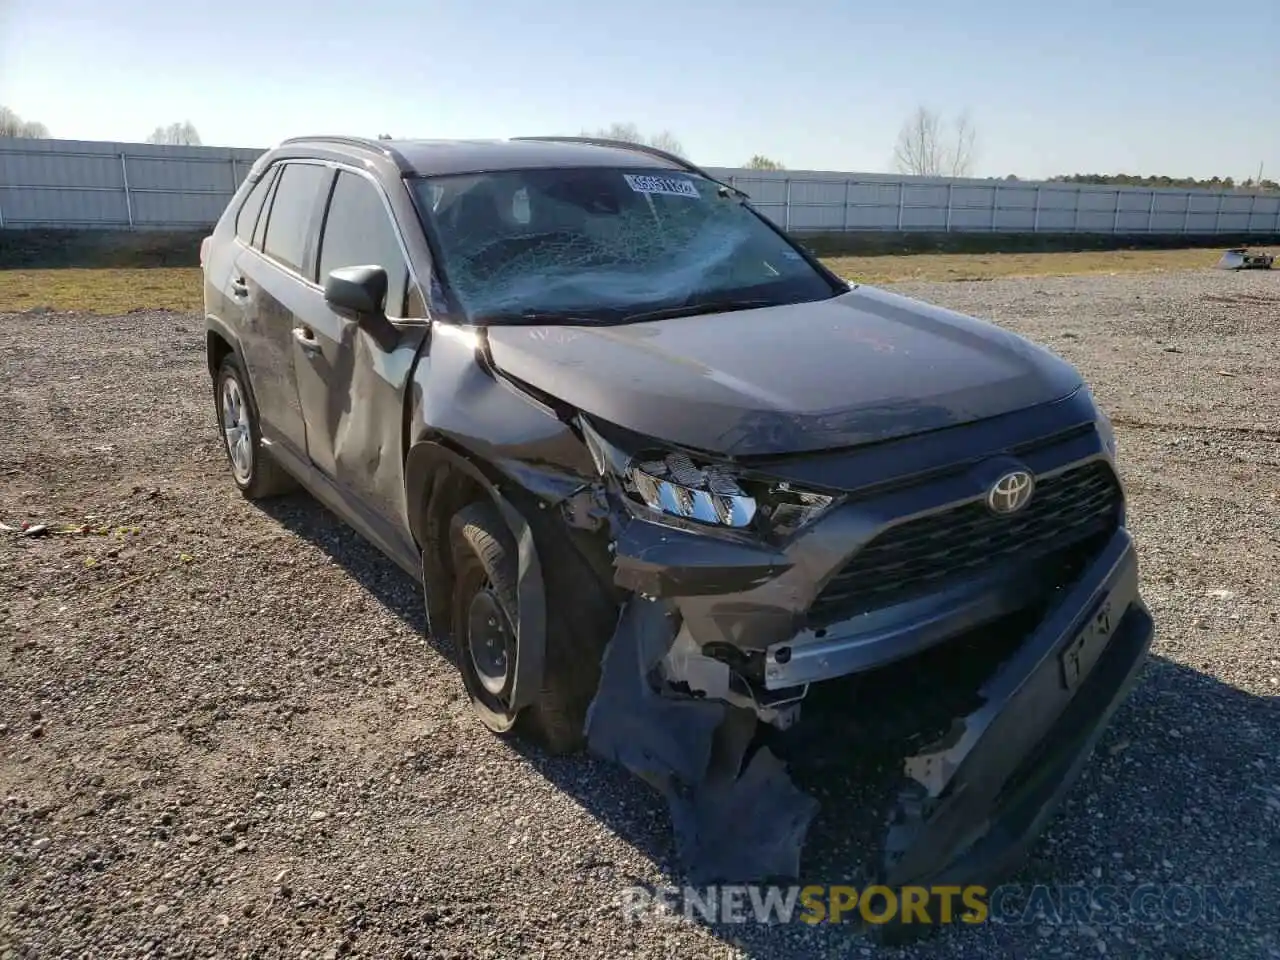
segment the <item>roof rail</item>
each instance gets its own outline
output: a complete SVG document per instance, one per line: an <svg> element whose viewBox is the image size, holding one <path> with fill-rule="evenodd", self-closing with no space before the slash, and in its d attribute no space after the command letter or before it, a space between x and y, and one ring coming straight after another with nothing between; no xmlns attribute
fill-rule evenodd
<svg viewBox="0 0 1280 960"><path fill-rule="evenodd" d="M347 135L308 135L288 138L280 142L280 146L307 143L329 143L360 147L382 155L394 162L402 175L407 176L414 174L415 169L400 152L391 147L384 141Z"/></svg>
<svg viewBox="0 0 1280 960"><path fill-rule="evenodd" d="M534 141L572 143L577 143L622 149L643 153L672 163L687 171L698 175L724 188L745 199L751 199L744 191L713 176L690 161L673 153L641 143L605 138L577 136L546 135L548 136L524 136L510 138L519 141Z"/></svg>

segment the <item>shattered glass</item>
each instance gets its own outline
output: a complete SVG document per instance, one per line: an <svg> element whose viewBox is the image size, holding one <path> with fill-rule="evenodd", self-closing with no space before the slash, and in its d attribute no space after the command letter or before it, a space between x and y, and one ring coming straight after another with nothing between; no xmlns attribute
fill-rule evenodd
<svg viewBox="0 0 1280 960"><path fill-rule="evenodd" d="M831 294L825 280L771 228L733 196L722 196L716 184L694 175L666 176L666 180L692 185L698 196L645 192L635 188L621 170L570 170L556 169L433 178L420 185L449 279L464 308L473 315L626 313L708 299L764 294L777 303L823 298Z"/></svg>

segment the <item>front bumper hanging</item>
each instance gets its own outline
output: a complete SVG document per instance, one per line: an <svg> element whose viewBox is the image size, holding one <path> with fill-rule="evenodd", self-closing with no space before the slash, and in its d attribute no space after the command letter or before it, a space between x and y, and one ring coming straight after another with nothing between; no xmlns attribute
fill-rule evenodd
<svg viewBox="0 0 1280 960"><path fill-rule="evenodd" d="M871 871L890 885L933 879L990 881L1016 863L1079 773L1111 716L1136 680L1152 640L1154 625L1138 593L1136 554L1128 532L1120 528L1098 556L979 690L982 706L955 720L945 740L903 760L903 781L883 843L882 862ZM670 684L658 668L675 644L682 625L682 600L636 597L628 601L604 656L600 687L586 719L589 749L622 764L662 792L670 806L681 862L691 881L750 881L799 876L801 848L819 804L793 784L782 761L766 747L756 747L756 711ZM738 571L747 580L763 572Z"/></svg>

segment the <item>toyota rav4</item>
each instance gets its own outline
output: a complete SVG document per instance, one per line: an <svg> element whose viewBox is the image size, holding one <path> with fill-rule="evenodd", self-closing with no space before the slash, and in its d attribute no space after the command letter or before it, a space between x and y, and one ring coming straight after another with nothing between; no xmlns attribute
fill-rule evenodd
<svg viewBox="0 0 1280 960"><path fill-rule="evenodd" d="M1017 634L956 715L924 749L902 757L879 874L885 882L992 875L1016 861L1077 773L1140 669L1154 630L1139 592L1112 427L1073 368L1050 352L990 323L840 278L754 207L746 194L677 156L637 145L562 136L456 142L313 137L286 141L262 155L202 247L209 375L233 481L249 499L303 487L422 583L429 634L451 650L475 714L491 731L529 734L553 750L588 749L622 763L667 794L685 863L708 877L794 875L816 802L791 782L769 736L804 730L799 712L811 686L851 675L886 676L964 638Z"/></svg>

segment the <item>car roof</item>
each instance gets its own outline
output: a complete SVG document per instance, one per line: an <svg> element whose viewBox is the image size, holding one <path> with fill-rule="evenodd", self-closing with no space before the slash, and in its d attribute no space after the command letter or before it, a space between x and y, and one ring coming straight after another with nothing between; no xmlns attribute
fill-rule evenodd
<svg viewBox="0 0 1280 960"><path fill-rule="evenodd" d="M414 139L370 140L355 137L314 136L292 138L284 143L294 149L311 145L331 151L345 147L353 151L379 153L392 159L406 176L429 176L486 172L515 169L602 166L606 167L696 169L670 156L643 146L590 140L538 138L444 140Z"/></svg>

